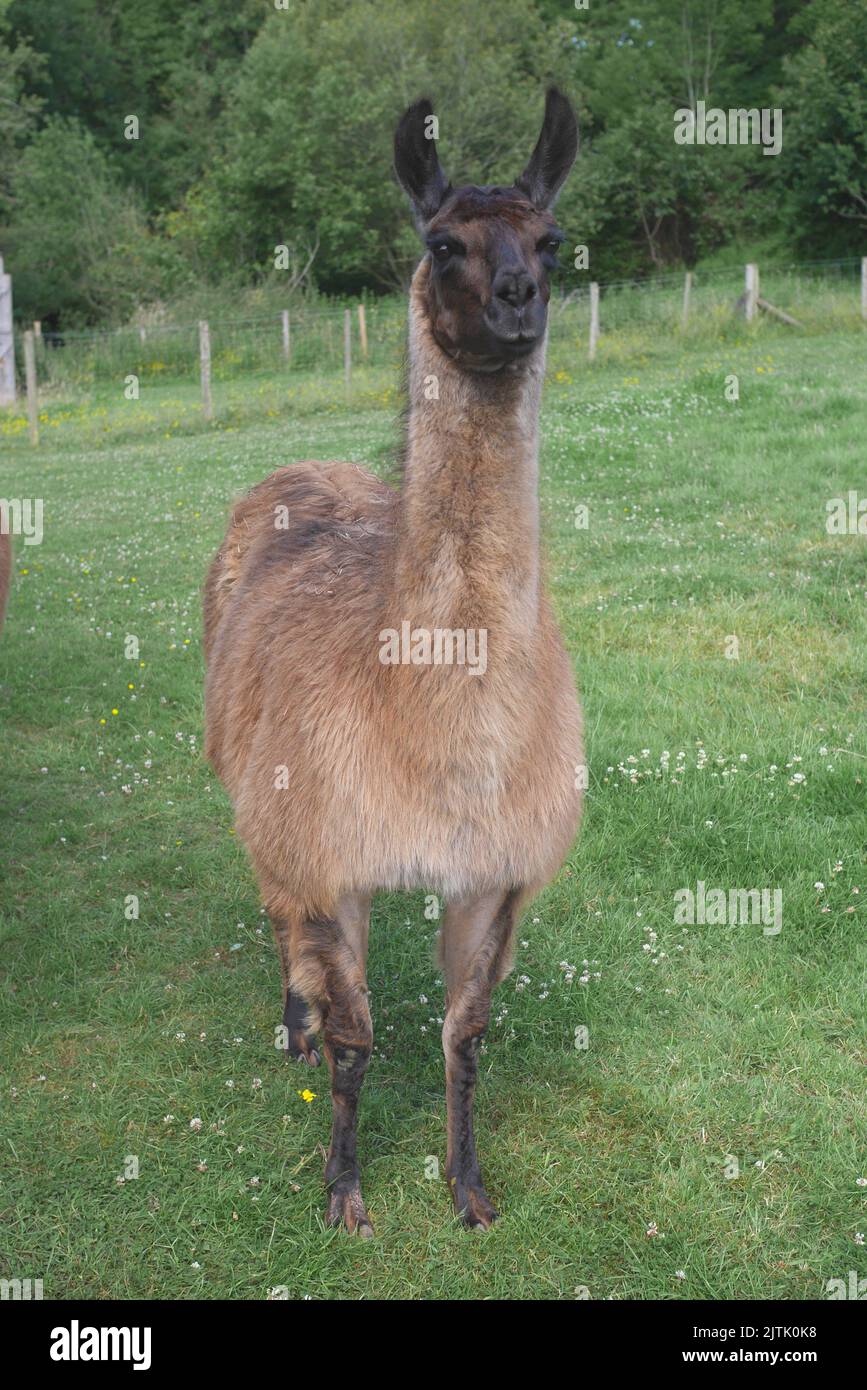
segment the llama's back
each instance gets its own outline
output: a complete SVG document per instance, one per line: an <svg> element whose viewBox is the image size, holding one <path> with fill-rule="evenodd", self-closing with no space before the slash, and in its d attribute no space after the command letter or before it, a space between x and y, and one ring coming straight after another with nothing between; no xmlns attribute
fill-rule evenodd
<svg viewBox="0 0 867 1390"><path fill-rule="evenodd" d="M233 508L224 541L209 570L204 591L204 654L209 662L224 612L238 585L281 571L287 574L301 566L318 565L326 569L329 561L342 560L340 541L377 535L396 498L392 490L358 466L346 463L303 463L281 468L252 488Z"/></svg>
<svg viewBox="0 0 867 1390"><path fill-rule="evenodd" d="M354 644L359 606L374 604L382 558L392 531L396 493L362 469L349 463L302 463L277 470L235 504L223 543L210 568L204 592L204 641L208 672L206 691L206 754L231 792L234 788L266 699L284 695L301 681L311 682L316 654L329 649L334 663L342 645ZM279 658L279 676L273 669Z"/></svg>

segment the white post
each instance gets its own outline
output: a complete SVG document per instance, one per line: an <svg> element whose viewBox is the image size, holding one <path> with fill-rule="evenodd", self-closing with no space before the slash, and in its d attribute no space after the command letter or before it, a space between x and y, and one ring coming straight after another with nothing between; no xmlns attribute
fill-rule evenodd
<svg viewBox="0 0 867 1390"><path fill-rule="evenodd" d="M283 356L286 363L290 363L291 351L290 322L289 310L283 310L281 314L282 324L282 340Z"/></svg>
<svg viewBox="0 0 867 1390"><path fill-rule="evenodd" d="M31 445L37 446L39 441L37 385L33 330L26 330L24 337L25 371L28 415L29 420Z"/></svg>
<svg viewBox="0 0 867 1390"><path fill-rule="evenodd" d="M867 322L867 257L863 257L861 263L861 306L862 318ZM0 328L1 333L3 328Z"/></svg>
<svg viewBox="0 0 867 1390"><path fill-rule="evenodd" d="M12 277L3 273L3 260L0 256L0 407L16 403L16 393L13 320L12 315Z"/></svg>
<svg viewBox="0 0 867 1390"><path fill-rule="evenodd" d="M203 319L199 324L200 356L201 388L204 418L209 422L213 417L213 411L211 393L211 354L209 330L209 323Z"/></svg>
<svg viewBox="0 0 867 1390"><path fill-rule="evenodd" d="M364 358L367 359L368 355L368 344L366 324L366 312L364 303L359 303L358 308L359 331L361 351Z"/></svg>
<svg viewBox="0 0 867 1390"><path fill-rule="evenodd" d="M751 322L756 316L759 294L759 272L757 264L751 263L746 265L745 272L745 314L747 322Z"/></svg>
<svg viewBox="0 0 867 1390"><path fill-rule="evenodd" d="M690 299L693 275L691 271L687 271L685 275L682 316L682 328L685 332L688 324L690 305Z"/></svg>
<svg viewBox="0 0 867 1390"><path fill-rule="evenodd" d="M344 375L345 385L348 390L351 379L351 311L346 309L344 315Z"/></svg>
<svg viewBox="0 0 867 1390"><path fill-rule="evenodd" d="M597 282L590 282L590 318L589 341L589 360L594 361L599 335L599 286Z"/></svg>

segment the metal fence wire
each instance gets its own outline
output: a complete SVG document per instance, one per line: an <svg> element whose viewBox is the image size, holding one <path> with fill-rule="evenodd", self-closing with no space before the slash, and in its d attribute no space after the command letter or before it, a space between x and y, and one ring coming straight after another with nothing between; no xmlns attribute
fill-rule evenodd
<svg viewBox="0 0 867 1390"><path fill-rule="evenodd" d="M406 303L393 297L349 306L298 300L288 309L252 316L211 318L204 329L208 360L205 368L201 322L160 322L88 331L15 333L16 377L26 387L26 339L32 341L35 379L30 388L42 395L73 394L113 383L197 382L206 371L218 405L220 383L254 376L351 380L398 372L405 353ZM751 267L732 267L592 284L588 273L570 287L568 271L551 301L549 347L552 362L577 367L610 346L628 351L629 343L650 332L657 338L721 333L753 316L775 315L799 330L821 332L867 324L867 257ZM749 303L751 270L754 274L754 304Z"/></svg>

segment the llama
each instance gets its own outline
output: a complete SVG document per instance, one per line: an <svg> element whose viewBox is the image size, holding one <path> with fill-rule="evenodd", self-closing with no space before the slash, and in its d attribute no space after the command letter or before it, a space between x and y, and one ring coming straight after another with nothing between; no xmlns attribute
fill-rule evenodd
<svg viewBox="0 0 867 1390"><path fill-rule="evenodd" d="M315 1066L319 1031L331 1075L332 1133L326 1165L327 1221L371 1236L356 1156L356 1109L373 1042L365 967L373 892L424 888L446 900L439 947L447 994L444 1028L448 1137L446 1173L456 1211L466 1226L487 1228L497 1215L482 1182L472 1127L476 1072L493 988L508 971L515 924L524 906L558 870L574 838L580 814L581 717L571 670L544 589L540 563L537 473L539 400L544 372L549 273L562 238L549 209L575 158L578 130L570 103L554 89L548 92L541 135L524 172L512 187L450 186L429 134L430 102L410 106L395 132L395 166L427 248L410 288L407 428L401 485L394 489L354 464L304 462L279 469L238 501L205 585L206 754L233 799L237 830L251 856L276 939L283 974L284 1022L290 1053ZM486 634L485 666L460 661L460 635ZM430 634L447 634L436 661ZM394 633L411 639L395 660Z"/></svg>
<svg viewBox="0 0 867 1390"><path fill-rule="evenodd" d="M8 533L8 522L5 518L4 508L0 507L0 631L3 626L11 574L11 562L12 558L11 545L11 539Z"/></svg>

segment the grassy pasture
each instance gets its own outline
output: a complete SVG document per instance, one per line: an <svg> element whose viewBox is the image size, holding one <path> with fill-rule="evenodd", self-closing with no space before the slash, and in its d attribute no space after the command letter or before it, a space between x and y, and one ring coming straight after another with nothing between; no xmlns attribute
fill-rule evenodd
<svg viewBox="0 0 867 1390"><path fill-rule="evenodd" d="M45 498L45 541L17 546L9 614L0 645L0 991L2 995L2 1276L43 1278L46 1297L264 1298L276 1287L292 1298L620 1298L813 1298L851 1269L867 1274L865 1112L865 684L867 553L864 537L826 533L826 500L866 488L867 336L846 322L802 337L771 326L675 336L641 326L606 341L592 370L567 338L554 341L544 412L541 496L550 582L585 704L590 778L585 825L565 867L519 928L515 971L496 996L476 1106L481 1164L503 1219L483 1238L456 1228L444 1183L426 1175L445 1157L440 992L423 896L376 901L369 968L377 1047L362 1097L359 1151L376 1240L364 1244L323 1228L322 1161L330 1123L326 1081L275 1052L280 970L223 792L203 761L199 589L233 495L293 458L345 458L385 468L395 440L396 357L357 373L349 400L337 374L215 376L216 423L204 427L192 379L145 377L140 401L125 401L119 380L52 392L44 401L40 450L30 450L23 415L0 415L0 496ZM714 887L782 890L783 929L675 924L674 893L701 880ZM738 375L739 400L723 393L729 375ZM139 919L124 916L129 894L139 898ZM139 657L125 657L126 636L138 637Z"/></svg>

